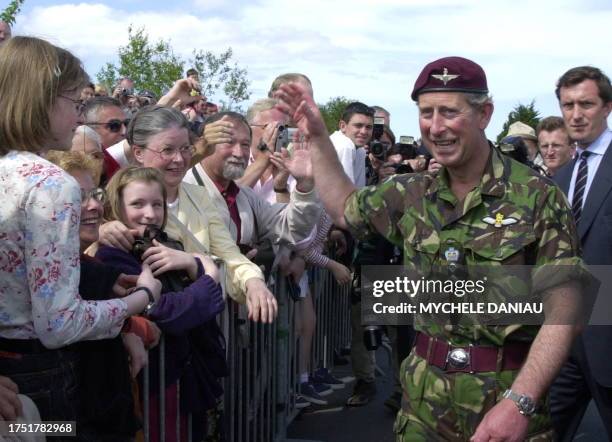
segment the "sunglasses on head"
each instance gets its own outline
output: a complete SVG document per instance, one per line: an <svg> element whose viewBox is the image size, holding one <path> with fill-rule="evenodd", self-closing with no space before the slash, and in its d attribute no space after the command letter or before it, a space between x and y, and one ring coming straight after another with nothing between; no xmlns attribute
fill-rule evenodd
<svg viewBox="0 0 612 442"><path fill-rule="evenodd" d="M121 120L117 119L112 119L107 122L97 122L87 123L87 125L103 125L110 131L114 133L117 133L121 131L122 124L123 125L128 126L130 119Z"/></svg>

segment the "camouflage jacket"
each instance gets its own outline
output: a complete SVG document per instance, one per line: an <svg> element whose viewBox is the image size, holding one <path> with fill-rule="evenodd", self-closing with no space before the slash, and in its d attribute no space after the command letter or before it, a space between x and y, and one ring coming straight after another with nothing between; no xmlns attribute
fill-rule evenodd
<svg viewBox="0 0 612 442"><path fill-rule="evenodd" d="M540 291L579 277L575 272L539 272L550 265L566 265L570 268L582 267L574 221L567 201L561 190L550 180L492 148L481 182L460 202L450 190L447 172L442 168L438 174L427 173L398 175L375 187L367 187L356 192L347 199L345 217L351 231L358 237L367 236L369 232L377 232L404 250L404 265L425 274L434 266L445 266L448 243L461 253L465 266L488 266L511 265L532 266L529 284ZM470 343L501 345L511 333L512 339L529 340L537 333L538 327L517 325L491 326L437 325L417 316L415 323L422 332L451 341L454 345L466 345ZM508 285L514 290L526 290L521 286L514 281Z"/></svg>

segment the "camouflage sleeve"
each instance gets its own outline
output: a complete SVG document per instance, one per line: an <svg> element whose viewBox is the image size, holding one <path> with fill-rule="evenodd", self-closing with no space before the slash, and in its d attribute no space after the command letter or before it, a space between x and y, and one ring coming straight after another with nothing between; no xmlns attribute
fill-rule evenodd
<svg viewBox="0 0 612 442"><path fill-rule="evenodd" d="M537 240L537 246L535 260L535 265L532 276L534 290L539 292L566 282L576 280L583 280L586 276L586 269L580 255L580 247L575 224L567 199L560 189L554 185L549 185L542 194L535 213L534 228Z"/></svg>
<svg viewBox="0 0 612 442"><path fill-rule="evenodd" d="M345 207L345 217L349 230L357 237L362 239L373 233L378 233L394 244L402 245L402 236L397 224L405 212L405 186L396 179L392 178L377 186L370 186L355 192L347 199Z"/></svg>

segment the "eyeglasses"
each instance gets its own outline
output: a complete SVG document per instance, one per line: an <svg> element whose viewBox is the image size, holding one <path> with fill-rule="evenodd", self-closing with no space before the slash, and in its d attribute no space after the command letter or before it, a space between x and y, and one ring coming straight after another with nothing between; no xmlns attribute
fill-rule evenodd
<svg viewBox="0 0 612 442"><path fill-rule="evenodd" d="M121 120L117 119L112 119L107 122L91 122L85 123L89 126L103 125L109 130L114 133L120 132L123 124L127 128L128 124L130 123L130 119Z"/></svg>
<svg viewBox="0 0 612 442"><path fill-rule="evenodd" d="M144 149L154 152L159 155L162 159L167 160L171 160L175 158L177 152L181 154L181 156L192 156L195 152L195 147L191 145L187 146L183 146L177 149L173 147L167 147L159 151L145 147Z"/></svg>
<svg viewBox="0 0 612 442"><path fill-rule="evenodd" d="M68 100L74 103L78 115L81 115L83 112L85 107L85 103L80 99L74 99L60 94L57 96Z"/></svg>
<svg viewBox="0 0 612 442"><path fill-rule="evenodd" d="M101 188L95 188L88 191L81 189L81 203L83 204L87 202L91 198L102 204L106 201L106 193L105 189Z"/></svg>

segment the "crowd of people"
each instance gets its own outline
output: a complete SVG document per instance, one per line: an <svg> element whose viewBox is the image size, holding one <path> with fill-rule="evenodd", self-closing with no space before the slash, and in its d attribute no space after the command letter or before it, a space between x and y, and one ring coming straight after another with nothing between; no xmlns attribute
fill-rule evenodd
<svg viewBox="0 0 612 442"><path fill-rule="evenodd" d="M612 107L610 78L595 67L575 67L561 75L555 90L562 116L546 117L535 127L516 121L497 146L484 136L494 109L483 68L462 57L446 57L427 64L416 79L411 96L419 110L420 139L394 136L388 110L358 102L348 104L331 136L313 99L313 86L306 74L280 74L272 83L268 96L255 101L245 114L218 109L201 94L198 72L191 68L162 98L137 87L130 78L121 78L111 92L91 82L80 61L68 51L37 38L12 36L8 24L0 23L0 420L76 421L78 441L131 441L142 428L142 414L148 413L154 441L161 439L158 422L165 420L166 440L187 440L187 415L193 415L193 440L202 440L223 392L221 380L228 375L225 339L216 319L230 301L244 305L250 321L273 323L279 306L268 285L272 274L283 274L296 305L295 330L299 338L299 388L294 397L297 408L326 404L325 395L346 385L330 371L310 362L316 321L310 268L327 268L338 285L352 284L350 353L355 382L347 406L365 406L376 394L374 353L362 342L361 266L400 265L425 274L435 266L533 265L531 286L547 300L547 315L578 304L590 281L584 264L612 264L609 193L612 134L606 122ZM413 326L387 326L394 350L396 389L385 404L397 413L394 429L398 441L572 440L591 398L612 438L612 367L607 356L611 327L553 323L474 326L435 323L417 314ZM165 416L159 415L160 390L151 388L147 411L143 404L142 368L148 365L153 376L160 376L159 341L164 336ZM569 268L550 277L550 266Z"/></svg>

